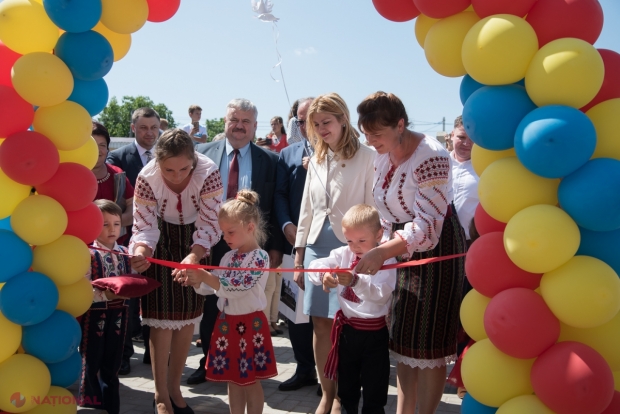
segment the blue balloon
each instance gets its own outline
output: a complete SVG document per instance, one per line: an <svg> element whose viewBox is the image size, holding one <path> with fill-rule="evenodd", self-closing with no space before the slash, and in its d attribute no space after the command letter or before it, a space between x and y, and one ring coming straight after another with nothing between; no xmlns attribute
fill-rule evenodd
<svg viewBox="0 0 620 414"><path fill-rule="evenodd" d="M476 91L481 88L485 86L485 85L476 81L468 75L465 75L462 80L459 91L460 95L460 99L463 106L470 96Z"/></svg>
<svg viewBox="0 0 620 414"><path fill-rule="evenodd" d="M582 167L575 172L567 176L561 181L558 191L558 198L561 206L579 226L589 230L602 232L620 229L620 177L620 161L609 158L599 158L589 161Z"/></svg>
<svg viewBox="0 0 620 414"><path fill-rule="evenodd" d="M107 84L103 78L92 81L85 81L74 78L74 89L68 100L78 103L88 111L91 116L94 116L101 112L105 107L107 103L109 95Z"/></svg>
<svg viewBox="0 0 620 414"><path fill-rule="evenodd" d="M0 310L8 320L14 323L24 326L30 326L40 323L48 318L54 311L58 303L59 298L58 289L52 280L43 274L36 272L25 272L11 278L6 283L0 291Z"/></svg>
<svg viewBox="0 0 620 414"><path fill-rule="evenodd" d="M43 5L47 14L53 22L60 28L67 32L85 32L93 28L99 22L102 12L102 4L101 0L81 0L77 1L65 0L44 0Z"/></svg>
<svg viewBox="0 0 620 414"><path fill-rule="evenodd" d="M31 247L13 232L9 230L0 229L0 283L6 282L13 277L28 270L32 264L33 259L33 255Z"/></svg>
<svg viewBox="0 0 620 414"><path fill-rule="evenodd" d="M55 48L55 53L68 67L75 78L87 81L93 81L104 77L111 69L113 62L113 51L111 45L105 37L98 33L91 30L83 33L73 33L65 32L59 39Z"/></svg>
<svg viewBox="0 0 620 414"><path fill-rule="evenodd" d="M80 352L75 351L69 358L57 363L46 364L51 374L51 384L58 387L67 388L78 380L80 376L82 367L82 358Z"/></svg>
<svg viewBox="0 0 620 414"><path fill-rule="evenodd" d="M571 107L559 105L552 105L538 108L524 117L515 134L514 143L516 154L523 165L532 172L540 176L548 178L562 178L577 170L587 162L594 152L596 145L596 131L592 122L583 112Z"/></svg>
<svg viewBox="0 0 620 414"><path fill-rule="evenodd" d="M620 229L618 230L603 232L592 231L580 227L581 240L579 248L576 255L583 255L596 258L604 262L614 269L614 270L620 277L620 254L618 254L618 246L620 246Z"/></svg>
<svg viewBox="0 0 620 414"><path fill-rule="evenodd" d="M0 220L0 229L4 230L13 231L13 230L10 223L10 216Z"/></svg>
<svg viewBox="0 0 620 414"><path fill-rule="evenodd" d="M490 407L482 404L476 401L468 392L463 399L461 407L461 414L495 414L499 408L494 407Z"/></svg>
<svg viewBox="0 0 620 414"><path fill-rule="evenodd" d="M58 363L67 359L76 352L81 339L81 329L76 319L67 312L57 310L52 313L50 317L38 324L29 326L23 328L22 345L26 353L38 358L47 364Z"/></svg>
<svg viewBox="0 0 620 414"><path fill-rule="evenodd" d="M525 89L518 85L506 85L502 86L486 86L479 89L470 96L463 109L463 123L465 130L473 142L483 148L490 150L506 150L513 147L515 132L521 121L528 113L536 109L536 105L531 101Z"/></svg>

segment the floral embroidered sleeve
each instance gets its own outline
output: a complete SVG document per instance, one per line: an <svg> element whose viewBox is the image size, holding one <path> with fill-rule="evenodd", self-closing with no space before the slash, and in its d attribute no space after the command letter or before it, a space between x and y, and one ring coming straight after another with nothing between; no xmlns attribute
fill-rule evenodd
<svg viewBox="0 0 620 414"><path fill-rule="evenodd" d="M194 243L204 247L209 250L219 241L221 234L217 216L222 202L223 188L220 175L219 170L214 170L205 180L200 193L198 218L195 223L196 230L193 236Z"/></svg>
<svg viewBox="0 0 620 414"><path fill-rule="evenodd" d="M221 262L221 266L237 268L252 268L257 270L224 270L218 274L221 286L216 295L222 298L241 298L251 290L256 287L261 279L266 280L269 272L260 269L269 269L269 258L266 252L262 250L255 250L246 254L241 254L235 251L230 254L225 255Z"/></svg>
<svg viewBox="0 0 620 414"><path fill-rule="evenodd" d="M329 256L325 258L317 259L312 261L309 266L312 269L333 269L341 266L342 254L342 248L338 248L331 251ZM323 282L323 277L326 272L307 272L310 282L317 286L321 286ZM347 248L346 246L343 248Z"/></svg>
<svg viewBox="0 0 620 414"><path fill-rule="evenodd" d="M427 159L418 166L414 173L414 178L417 182L418 186L412 205L406 207L412 208L414 213L413 221L406 224L404 230L395 231L396 235L406 242L409 255L415 252L427 251L433 249L438 243L443 223L449 203L448 199L450 166L449 157L435 156Z"/></svg>
<svg viewBox="0 0 620 414"><path fill-rule="evenodd" d="M133 206L134 210L134 221L132 229L132 235L129 247L129 251L132 255L137 246L141 245L149 247L153 251L154 251L160 236L157 220L157 201L151 187L143 177L138 176L135 189Z"/></svg>

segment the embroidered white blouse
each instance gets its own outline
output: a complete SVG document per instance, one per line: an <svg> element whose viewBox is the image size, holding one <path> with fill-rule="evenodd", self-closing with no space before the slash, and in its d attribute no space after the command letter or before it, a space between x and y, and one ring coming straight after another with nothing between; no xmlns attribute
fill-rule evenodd
<svg viewBox="0 0 620 414"><path fill-rule="evenodd" d="M193 235L193 242L204 247L208 250L219 241L221 234L217 218L218 213L222 200L223 189L220 174L216 164L207 157L196 152L197 163L193 171L191 180L185 189L179 194L171 190L164 182L159 165L155 160L151 160L141 171L136 182L134 197L134 216L133 233L129 247L129 252L133 253L136 246L141 245L149 246L154 252L160 236L157 219L159 217L170 224L187 224L195 222L196 230Z"/></svg>
<svg viewBox="0 0 620 414"><path fill-rule="evenodd" d="M447 209L451 202L451 170L449 153L438 141L429 136L425 136L411 157L399 166L394 166L391 162L388 154L379 154L375 160L375 168L373 192L376 205L381 215L385 232L384 237L389 238L392 223L406 223L404 230L399 230L394 233L406 242L409 255L418 252L432 250L438 243Z"/></svg>
<svg viewBox="0 0 620 414"><path fill-rule="evenodd" d="M355 274L350 286L337 285L338 297L341 309L347 318L351 317L368 319L383 316L389 314L392 295L396 281L396 268L387 270L381 270L375 275ZM319 269L350 268L360 260L346 245L331 251L329 257L318 259L311 262L309 266L313 269ZM319 272L308 272L309 281L318 286L322 285L323 273ZM389 258L384 265L397 263L395 258Z"/></svg>
<svg viewBox="0 0 620 414"><path fill-rule="evenodd" d="M240 253L236 250L228 251L219 262L221 267L252 268L257 269L252 271L244 270L215 270L211 272L220 279L220 289L216 291L204 283L195 289L198 294L206 295L215 293L219 297L217 306L219 310L231 315L243 315L258 311L263 311L266 306L265 286L270 272L261 270L269 268L269 257L266 251L259 249L246 253Z"/></svg>

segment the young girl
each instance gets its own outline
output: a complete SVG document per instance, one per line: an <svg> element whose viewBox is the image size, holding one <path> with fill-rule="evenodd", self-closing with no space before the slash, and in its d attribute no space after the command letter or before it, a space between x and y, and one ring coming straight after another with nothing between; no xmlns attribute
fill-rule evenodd
<svg viewBox="0 0 620 414"><path fill-rule="evenodd" d="M199 294L215 294L219 297L218 306L220 311L212 336L206 366L207 380L228 382L228 391L231 414L244 413L247 407L247 414L262 413L264 402L263 390L259 380L273 377L277 375L275 356L269 332L269 325L263 312L266 305L266 299L264 291L268 275L269 261L268 254L259 247L265 239L264 223L258 205L258 194L249 190L240 190L235 199L231 199L221 206L218 217L218 221L225 240L232 250L224 255L220 263L221 267L252 268L257 270L217 270L210 272L200 269L183 271L178 280L184 284L193 286Z"/></svg>

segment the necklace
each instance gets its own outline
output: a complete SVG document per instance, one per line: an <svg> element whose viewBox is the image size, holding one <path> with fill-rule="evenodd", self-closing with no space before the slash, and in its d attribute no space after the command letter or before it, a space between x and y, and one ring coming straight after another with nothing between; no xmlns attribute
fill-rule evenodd
<svg viewBox="0 0 620 414"><path fill-rule="evenodd" d="M106 182L110 177L110 172L108 171L105 177L101 179L98 179L97 182L99 184Z"/></svg>

